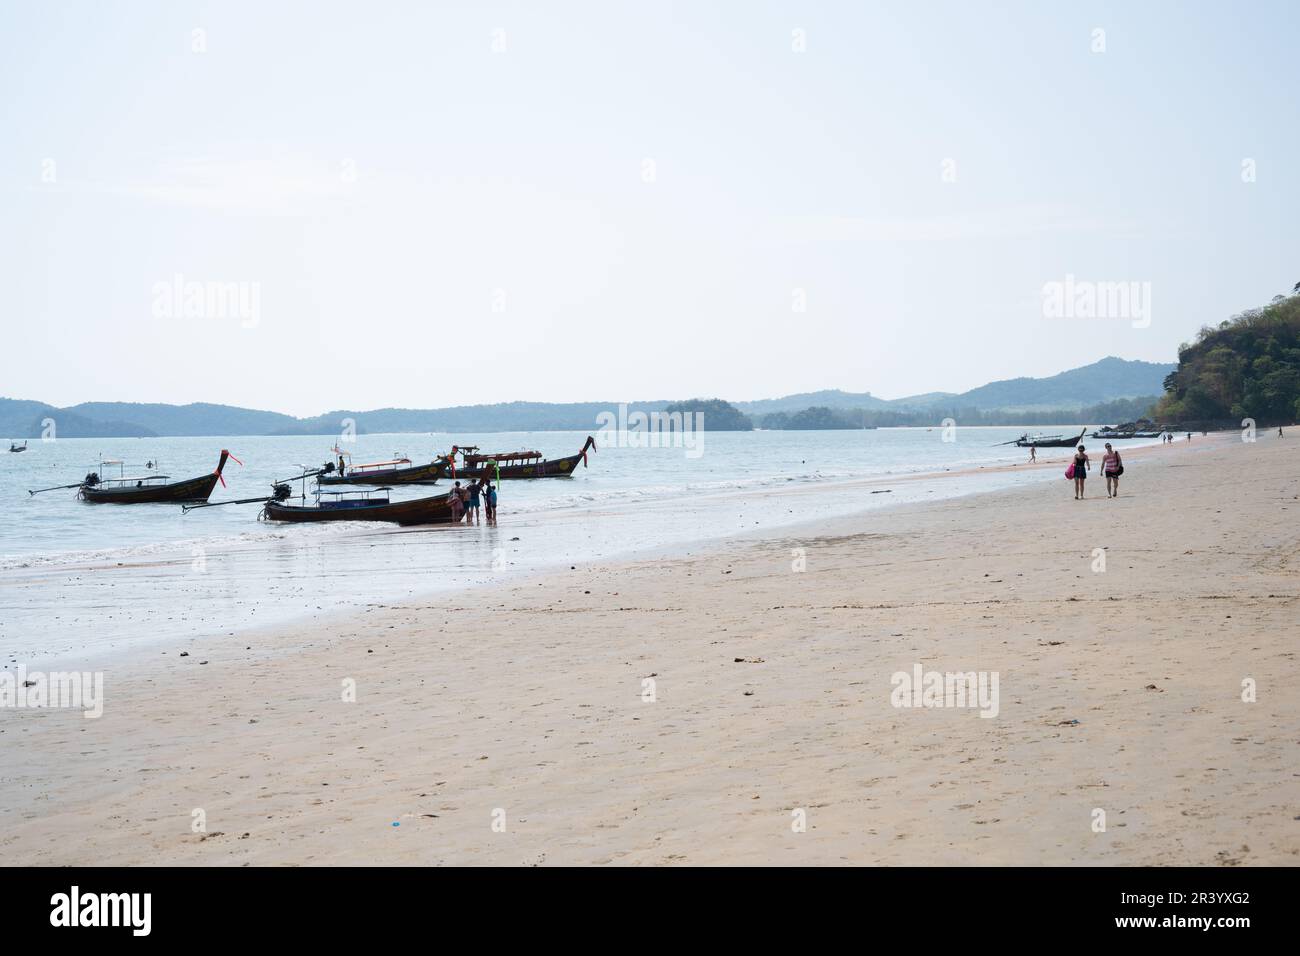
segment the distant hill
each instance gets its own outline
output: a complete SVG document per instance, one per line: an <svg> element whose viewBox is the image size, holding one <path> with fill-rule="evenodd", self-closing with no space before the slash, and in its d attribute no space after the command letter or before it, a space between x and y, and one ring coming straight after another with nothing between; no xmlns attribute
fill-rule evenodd
<svg viewBox="0 0 1300 956"><path fill-rule="evenodd" d="M54 419L59 437L339 434L349 420L358 433L433 433L574 430L595 430L599 413L618 410L618 402L545 403L517 402L423 409L338 410L305 419L280 413L207 403L181 405L108 402L89 402L61 409L39 401L0 398L0 439L40 438L43 419ZM741 421L757 421L765 428L765 418L780 413L808 428L814 422L841 422L848 426L907 424L947 414L964 421L990 412L1021 413L1026 425L1031 415L1059 410L1078 410L1120 400L1158 396L1175 365L1109 358L1046 378L1021 378L994 382L961 394L934 392L890 401L862 392L828 390L729 405L720 399L709 400L706 426L718 430L750 427ZM669 400L628 402L629 411L654 412L668 409Z"/></svg>
<svg viewBox="0 0 1300 956"><path fill-rule="evenodd" d="M793 413L784 411L774 412L760 418L761 426L769 430L828 430L861 428L861 424L850 420L851 412L835 409L825 406L812 406Z"/></svg>
<svg viewBox="0 0 1300 956"><path fill-rule="evenodd" d="M271 434L337 434L346 419L354 420L358 433L413 433L474 431L479 432L514 431L595 430L598 415L603 411L617 411L619 402L557 403L512 402L487 405L462 406L434 409L410 409L388 408L367 411L339 410L309 419L291 420L294 424L277 428ZM670 404L666 400L628 403L629 411L662 411Z"/></svg>
<svg viewBox="0 0 1300 956"><path fill-rule="evenodd" d="M148 434L178 436L241 435L273 434L278 430L291 427L299 421L293 417L279 413L205 403L183 405L95 402L72 406L58 411L55 416L61 434L66 434L65 417L97 421L134 422L149 430Z"/></svg>
<svg viewBox="0 0 1300 956"><path fill-rule="evenodd" d="M719 399L694 399L687 401L670 404L663 410L669 414L680 413L693 416L698 413L703 417L698 420L704 429L712 431L748 431L753 429L753 424L749 417L727 402ZM692 417L689 421L684 421L685 427L692 428L696 419Z"/></svg>
<svg viewBox="0 0 1300 956"><path fill-rule="evenodd" d="M1119 399L1162 394L1165 377L1176 368L1173 364L1126 360L1108 357L1088 365L1043 378L1018 378L994 382L957 395L946 396L925 404L954 406L967 408L1015 410L1081 407ZM909 399L908 404L915 404L917 399Z"/></svg>
<svg viewBox="0 0 1300 956"><path fill-rule="evenodd" d="M890 404L891 407L901 406L908 407L924 407L952 400L958 393L942 392L930 392L893 400Z"/></svg>
<svg viewBox="0 0 1300 956"><path fill-rule="evenodd" d="M891 407L895 403L873 396L869 392L859 393L846 392L837 389L795 394L783 397L746 402L733 402L734 407L747 415L763 415L778 412L791 412L804 410L812 407L868 409L883 409Z"/></svg>

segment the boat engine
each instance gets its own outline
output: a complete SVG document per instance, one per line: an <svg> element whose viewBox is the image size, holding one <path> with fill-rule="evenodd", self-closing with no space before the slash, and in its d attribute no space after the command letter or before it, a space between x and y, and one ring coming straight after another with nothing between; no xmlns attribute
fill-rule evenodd
<svg viewBox="0 0 1300 956"><path fill-rule="evenodd" d="M92 472L87 474L83 480L83 485L93 487L99 484L100 478L97 473Z"/></svg>
<svg viewBox="0 0 1300 956"><path fill-rule="evenodd" d="M292 493L292 488L288 483L276 483L273 487L273 493L272 500L279 502L287 501Z"/></svg>

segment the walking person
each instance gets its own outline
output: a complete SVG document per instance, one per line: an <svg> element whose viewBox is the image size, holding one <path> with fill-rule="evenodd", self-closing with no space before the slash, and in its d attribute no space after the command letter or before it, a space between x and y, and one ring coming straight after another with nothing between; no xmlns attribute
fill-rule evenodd
<svg viewBox="0 0 1300 956"><path fill-rule="evenodd" d="M1030 452L1029 463L1036 463L1036 443L1031 443L1030 448Z"/></svg>
<svg viewBox="0 0 1300 956"><path fill-rule="evenodd" d="M1072 476L1074 480L1076 500L1082 500L1084 496L1084 485L1090 460L1085 451L1085 446L1079 445L1073 460L1073 469Z"/></svg>
<svg viewBox="0 0 1300 956"><path fill-rule="evenodd" d="M1123 472L1123 466L1120 454L1112 448L1111 443L1105 443L1106 452L1102 460L1103 475L1106 480L1107 493L1109 498L1118 498L1118 481Z"/></svg>

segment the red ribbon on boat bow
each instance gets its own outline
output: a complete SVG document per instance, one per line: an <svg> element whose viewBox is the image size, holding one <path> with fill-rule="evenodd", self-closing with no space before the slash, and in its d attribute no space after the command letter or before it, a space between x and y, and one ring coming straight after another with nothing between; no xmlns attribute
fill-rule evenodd
<svg viewBox="0 0 1300 956"><path fill-rule="evenodd" d="M214 474L218 477L223 488L227 487L221 472L219 465L218 468L214 470ZM227 451L226 450L226 455L232 460L236 461L236 463L243 467L243 463L237 458Z"/></svg>

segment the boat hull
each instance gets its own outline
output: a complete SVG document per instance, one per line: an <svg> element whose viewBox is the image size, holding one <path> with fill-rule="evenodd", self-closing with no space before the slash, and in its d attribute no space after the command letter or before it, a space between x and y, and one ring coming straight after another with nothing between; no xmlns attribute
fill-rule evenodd
<svg viewBox="0 0 1300 956"><path fill-rule="evenodd" d="M571 477L576 468L582 461L583 456L580 454L564 458L540 461L532 463L500 466L499 474L500 480ZM498 476L498 469L486 467L458 468L453 477L460 479L474 479L485 477L495 480Z"/></svg>
<svg viewBox="0 0 1300 956"><path fill-rule="evenodd" d="M78 494L83 500L93 503L132 504L153 503L178 503L206 501L217 484L229 454L223 450L216 470L211 474L186 480L159 485L140 484L133 487L106 487L94 485L82 485Z"/></svg>
<svg viewBox="0 0 1300 956"><path fill-rule="evenodd" d="M586 449L594 447L594 440L589 437L582 451L574 455L562 458L525 463L496 466L481 466L456 468L449 476L458 479L475 479L486 477L493 479L526 479L572 477L579 464L585 464Z"/></svg>
<svg viewBox="0 0 1300 956"><path fill-rule="evenodd" d="M437 497L398 502L367 503L344 507L328 507L289 505L273 501L267 502L262 515L266 520L290 522L357 521L388 522L406 526L452 522L451 506L445 497Z"/></svg>
<svg viewBox="0 0 1300 956"><path fill-rule="evenodd" d="M1040 448L1063 447L1075 447L1083 440L1086 429L1075 438L1054 438L1046 440L1032 440L1028 438L1019 439L1014 443L1018 447L1035 447Z"/></svg>
<svg viewBox="0 0 1300 956"><path fill-rule="evenodd" d="M83 500L94 503L114 503L121 504L144 503L171 503L207 501L219 478L215 474L164 485L120 488L100 488L92 486L83 486L80 493Z"/></svg>
<svg viewBox="0 0 1300 956"><path fill-rule="evenodd" d="M337 475L321 476L317 479L321 486L354 485L370 485L379 486L401 484L433 484L446 475L446 464L443 460L425 464L404 468L341 476Z"/></svg>

